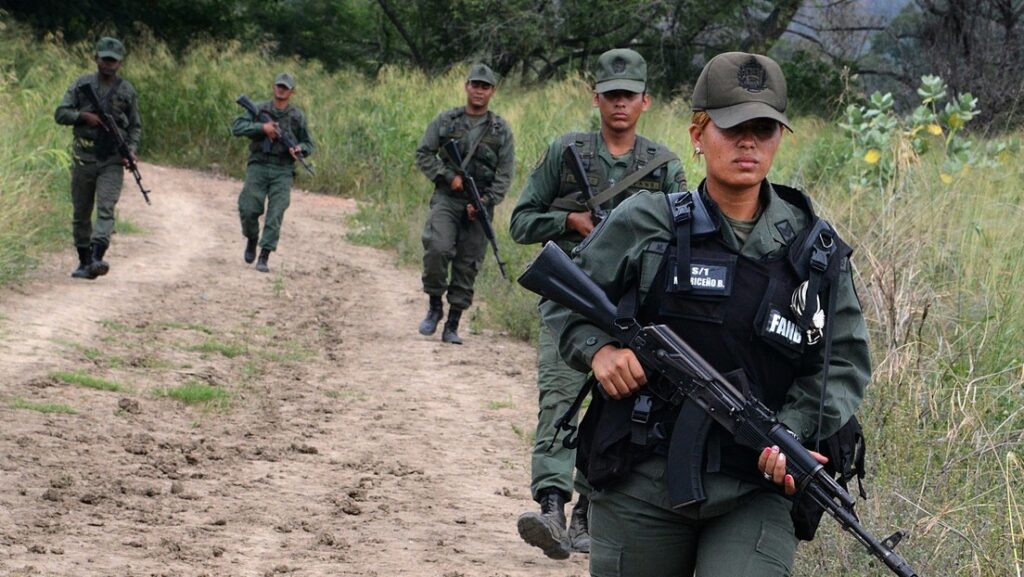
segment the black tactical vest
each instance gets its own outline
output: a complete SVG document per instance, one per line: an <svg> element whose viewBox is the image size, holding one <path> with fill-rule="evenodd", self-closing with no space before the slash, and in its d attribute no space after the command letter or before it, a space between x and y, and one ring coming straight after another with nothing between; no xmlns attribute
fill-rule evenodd
<svg viewBox="0 0 1024 577"><path fill-rule="evenodd" d="M641 271L640 278L653 279L636 315L641 324L666 324L723 375L744 377L733 380L775 412L783 405L788 388L797 377L818 373L821 367L820 342L810 346L802 320L790 309L794 291L812 276L818 275L821 308L826 304L826 294L852 250L828 227L832 249L820 274L810 272L816 241L808 235L823 231L807 197L795 190L775 185L776 194L808 215L812 225L795 234L787 252L758 260L747 258L723 244L720 233L721 213L702 195L704 210L691 213L704 221L682 226L676 210L675 233L685 228L690 236L681 264L678 241L652 243L643 254L642 265L654 267L653 271ZM585 416L593 422L582 424L580 438L582 468L588 469L587 480L600 489L626 474L633 463L652 454L670 455L669 444L680 408L642 393L624 400L598 399ZM699 467L762 485L766 482L756 469L757 453L737 444L721 426L709 421L703 463L669 463L669 467ZM670 207L681 195L667 196ZM696 423L686 423L687 428L699 429Z"/></svg>

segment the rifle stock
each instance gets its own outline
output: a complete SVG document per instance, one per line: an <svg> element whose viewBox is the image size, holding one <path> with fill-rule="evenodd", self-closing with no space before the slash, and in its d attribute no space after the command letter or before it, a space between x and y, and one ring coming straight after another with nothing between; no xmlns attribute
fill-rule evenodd
<svg viewBox="0 0 1024 577"><path fill-rule="evenodd" d="M462 177L465 189L469 191L471 201L478 214L476 220L479 221L490 244L501 275L506 280L510 280L507 274L506 267L500 256L495 233L492 226L490 216L483 202L474 178L464 171L462 167L463 161L457 140L449 140L443 146L446 153L454 165L455 172Z"/></svg>
<svg viewBox="0 0 1024 577"><path fill-rule="evenodd" d="M147 205L152 205L148 195L150 191L143 188L141 174L128 146L120 132L111 114L103 109L99 97L90 83L81 84L80 89L100 117L104 130L113 137L119 154L126 162L126 167L132 174L142 194Z"/></svg>
<svg viewBox="0 0 1024 577"><path fill-rule="evenodd" d="M290 150L296 147L297 144L292 136L278 127L276 122L264 111L258 110L255 104L244 93L235 101L242 107L252 115L256 119L265 122L274 122L277 135L284 146ZM297 159L310 175L315 175L314 169L306 162L303 152L297 155ZM270 144L268 140L267 144Z"/></svg>
<svg viewBox="0 0 1024 577"><path fill-rule="evenodd" d="M917 573L893 549L904 535L899 531L881 541L861 526L853 510L854 500L778 420L769 408L741 392L666 325L639 325L635 319L617 318L617 308L600 288L554 243L549 242L517 281L524 287L575 312L634 351L646 371L659 375L661 379L649 379L648 388L652 394L669 401L678 402L684 397L694 402L743 445L759 451L776 444L787 457L787 472L793 476L798 488L816 502L874 556L900 577L918 577Z"/></svg>

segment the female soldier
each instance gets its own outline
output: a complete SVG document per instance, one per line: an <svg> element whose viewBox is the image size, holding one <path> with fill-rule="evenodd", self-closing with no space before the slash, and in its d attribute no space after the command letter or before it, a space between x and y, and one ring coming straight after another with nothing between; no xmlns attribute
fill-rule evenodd
<svg viewBox="0 0 1024 577"><path fill-rule="evenodd" d="M625 311L643 323L666 324L739 387L774 410L780 421L808 446L835 433L856 411L870 374L866 329L852 281L848 258L851 251L825 222L815 216L808 198L796 190L770 183L766 178L788 122L785 79L777 63L762 55L726 53L709 60L695 86L690 134L695 153L706 160L706 179L692 192L672 195L640 193L626 201L581 245L575 261ZM597 490L591 497L591 572L595 576L764 577L789 575L798 539L791 513L794 482L785 471L785 455L772 447L759 454L736 443L726 431L703 417L648 393L647 376L632 351L564 307L548 302L541 305L545 320L559 334L560 354L577 370L592 370L604 393L596 396L581 427L578 463ZM686 495L675 489L680 477L696 478L703 488ZM694 453L677 449L698 440Z"/></svg>

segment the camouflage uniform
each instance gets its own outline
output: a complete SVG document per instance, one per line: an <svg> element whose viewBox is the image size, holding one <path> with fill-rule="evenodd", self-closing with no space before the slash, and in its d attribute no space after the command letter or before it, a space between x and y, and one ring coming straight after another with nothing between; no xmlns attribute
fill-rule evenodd
<svg viewBox="0 0 1024 577"><path fill-rule="evenodd" d="M422 242L424 251L422 281L424 291L437 304L446 292L451 311L464 311L472 304L475 280L486 253L488 242L482 226L468 219L466 208L470 201L468 188L456 192L450 186L457 170L441 149L449 140L457 140L463 159L467 158L474 143L478 142L464 170L475 182L488 213L493 219L493 210L505 197L514 174L515 157L513 131L503 118L491 112L478 116L468 114L465 107L456 107L438 114L428 126L415 152L417 166L434 185L429 212L422 233ZM494 75L484 66L477 64L466 83L477 79L478 70L485 69L479 76L480 81L494 85Z"/></svg>
<svg viewBox="0 0 1024 577"><path fill-rule="evenodd" d="M268 149L264 146L268 139L262 128L264 122L245 112L235 119L232 125L233 136L250 138L248 161L245 182L238 199L238 206L243 236L253 242L258 238L262 261L265 255L277 249L284 214L290 203L290 190L295 172L295 161L280 139L274 140ZM277 109L272 99L255 104L259 111L268 113L284 133L290 134L305 156L312 154L315 149L303 111L290 103L283 109ZM289 73L281 73L276 77L275 84L283 84L290 89L294 87L294 81ZM264 206L266 210L262 235L260 233L259 218L264 212Z"/></svg>
<svg viewBox="0 0 1024 577"><path fill-rule="evenodd" d="M732 220L722 213L704 183L671 206L663 194L640 193L623 202L574 253L577 264L613 301L634 297L640 323L667 324L722 374L743 370L750 388L803 443L830 436L851 419L861 402L871 369L865 322L854 288L847 251L829 261L828 276L830 354L822 339L815 343L798 331L780 331L780 326L797 326L789 311L793 292L803 278L793 259L815 218L808 199L800 192L763 181L758 192L759 211L751 221ZM625 399L596 398L587 413L580 447L590 447L585 460L593 486L591 574L599 577L676 575L786 577L791 572L797 541L791 501L778 489L779 480L760 472L757 453L742 446L716 424L710 428L699 463L680 456L673 443L692 441L678 407L654 397L649 411L643 406L645 387ZM711 60L694 87L694 110L705 111L722 133L750 120L772 119L787 127L785 81L777 64L765 57L731 52ZM588 371L597 352L607 345L619 346L616 340L568 309L548 301L541 305L543 319L556 334L561 356L575 369ZM694 233L689 218L677 218L673 209L688 198L700 198L714 226ZM674 503L669 492L669 480L683 474L702 480L704 494ZM819 406L825 374L829 380L818 431ZM681 284L679 270L690 270L690 283ZM739 146L737 140L714 146ZM719 283L701 281L737 278ZM756 129L738 128L748 135Z"/></svg>
<svg viewBox="0 0 1024 577"><path fill-rule="evenodd" d="M510 231L515 241L522 244L555 242L569 254L584 238L566 225L569 213L588 210L577 200L581 189L563 160L563 151L570 145L575 146L584 164L591 189L597 195L653 163L654 169L600 206L610 212L626 198L642 190L670 193L686 187L682 162L663 145L638 135L630 152L617 157L610 153L601 132L566 134L549 146L544 157L531 174L512 215ZM549 557L566 557L565 537L574 550L589 551L585 517L589 488L582 476L574 477L576 450L564 447L561 438L553 442L558 432L554 424L570 407L586 381L586 374L569 367L560 357L555 336L541 321L537 349L538 418L531 463L531 491L533 498L541 504L544 518L531 512L520 518L520 532L527 542L542 548ZM632 50L611 50L599 57L596 92L622 90L636 94L645 90L646 64L641 56ZM561 505L550 498L570 500L575 485L580 494L568 532L559 531ZM531 524L545 530L530 530Z"/></svg>
<svg viewBox="0 0 1024 577"><path fill-rule="evenodd" d="M141 137L141 122L136 91L130 82L115 75L112 83L102 83L99 72L79 76L69 87L55 112L55 122L73 127L71 186L73 217L72 225L74 242L83 263L101 259L110 243L115 223L115 208L120 196L124 177L124 167L114 139L101 128L87 125L81 115L82 112L96 112L81 91L82 85L89 84L94 88L102 106L112 115L122 136L133 153L137 151ZM117 40L104 37L97 45L97 57L102 58L113 58L120 61L124 53L123 45ZM94 206L96 213L95 228L92 220Z"/></svg>

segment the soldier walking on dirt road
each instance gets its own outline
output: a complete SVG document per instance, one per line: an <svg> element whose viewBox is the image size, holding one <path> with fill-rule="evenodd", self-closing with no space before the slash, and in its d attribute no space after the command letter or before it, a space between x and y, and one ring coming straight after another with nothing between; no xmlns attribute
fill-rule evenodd
<svg viewBox="0 0 1024 577"><path fill-rule="evenodd" d="M646 91L647 65L641 55L629 49L613 49L599 56L592 102L601 115L601 130L588 133L569 133L554 141L530 176L512 216L510 230L515 241L522 244L555 242L568 253L595 229L595 213L611 210L626 198L641 190L669 193L686 188L683 168L680 159L663 145L636 134L637 121L651 103ZM589 553L588 508L589 488L580 475L575 486L582 493L571 514L571 523L567 533L564 505L571 500L576 452L555 441L557 419L565 414L584 385L586 375L571 368L560 358L553 333L541 322L538 341L538 367L539 411L531 467L531 494L541 507L541 513L527 512L518 519L518 532L527 543L541 548L549 558L567 559L571 550ZM582 196L582 188L564 159L568 147L575 147L594 196L592 203Z"/></svg>
<svg viewBox="0 0 1024 577"><path fill-rule="evenodd" d="M313 154L314 147L303 111L289 102L295 91L295 79L290 73L281 72L274 78L273 99L256 104L257 111L268 114L272 120L263 121L244 111L232 123L232 135L250 138L250 153L244 186L237 200L243 235L246 239L244 259L247 264L256 261L256 271L269 272L268 261L270 253L277 249L284 214L290 203L290 190L295 172L295 160ZM290 135L296 145L289 149L280 134ZM266 213L261 238L259 219L265 207ZM257 245L261 248L258 260L256 254Z"/></svg>
<svg viewBox="0 0 1024 577"><path fill-rule="evenodd" d="M94 279L109 272L109 265L104 259L114 228L115 208L120 196L128 160L119 156L116 138L106 130L100 114L105 112L111 116L129 149L132 161L137 160L136 154L141 138L141 124L137 94L132 84L118 75L125 53L124 45L117 39L105 37L97 41L95 56L97 72L81 76L71 84L55 112L55 122L73 127L71 193L73 208L72 228L74 241L79 257L79 265L70 275L75 278ZM92 86L103 110L96 110L82 91L86 85ZM92 221L94 206L96 213L95 228Z"/></svg>
<svg viewBox="0 0 1024 577"><path fill-rule="evenodd" d="M428 313L419 326L420 335L433 335L443 315L442 297L446 292L450 308L442 334L442 341L452 344L463 344L457 332L462 313L472 304L474 282L484 258L488 242L483 227L473 221L484 216L478 214L463 186L462 173L473 177L488 215L493 217L493 208L504 199L514 174L514 144L512 131L506 121L489 110L489 103L496 90L496 74L484 64L475 64L465 83L466 105L440 112L428 126L416 152L416 165L434 185L429 212L422 234L424 252L422 281L424 292L429 295ZM456 166L442 150L446 142L456 140L463 159L462 166Z"/></svg>

